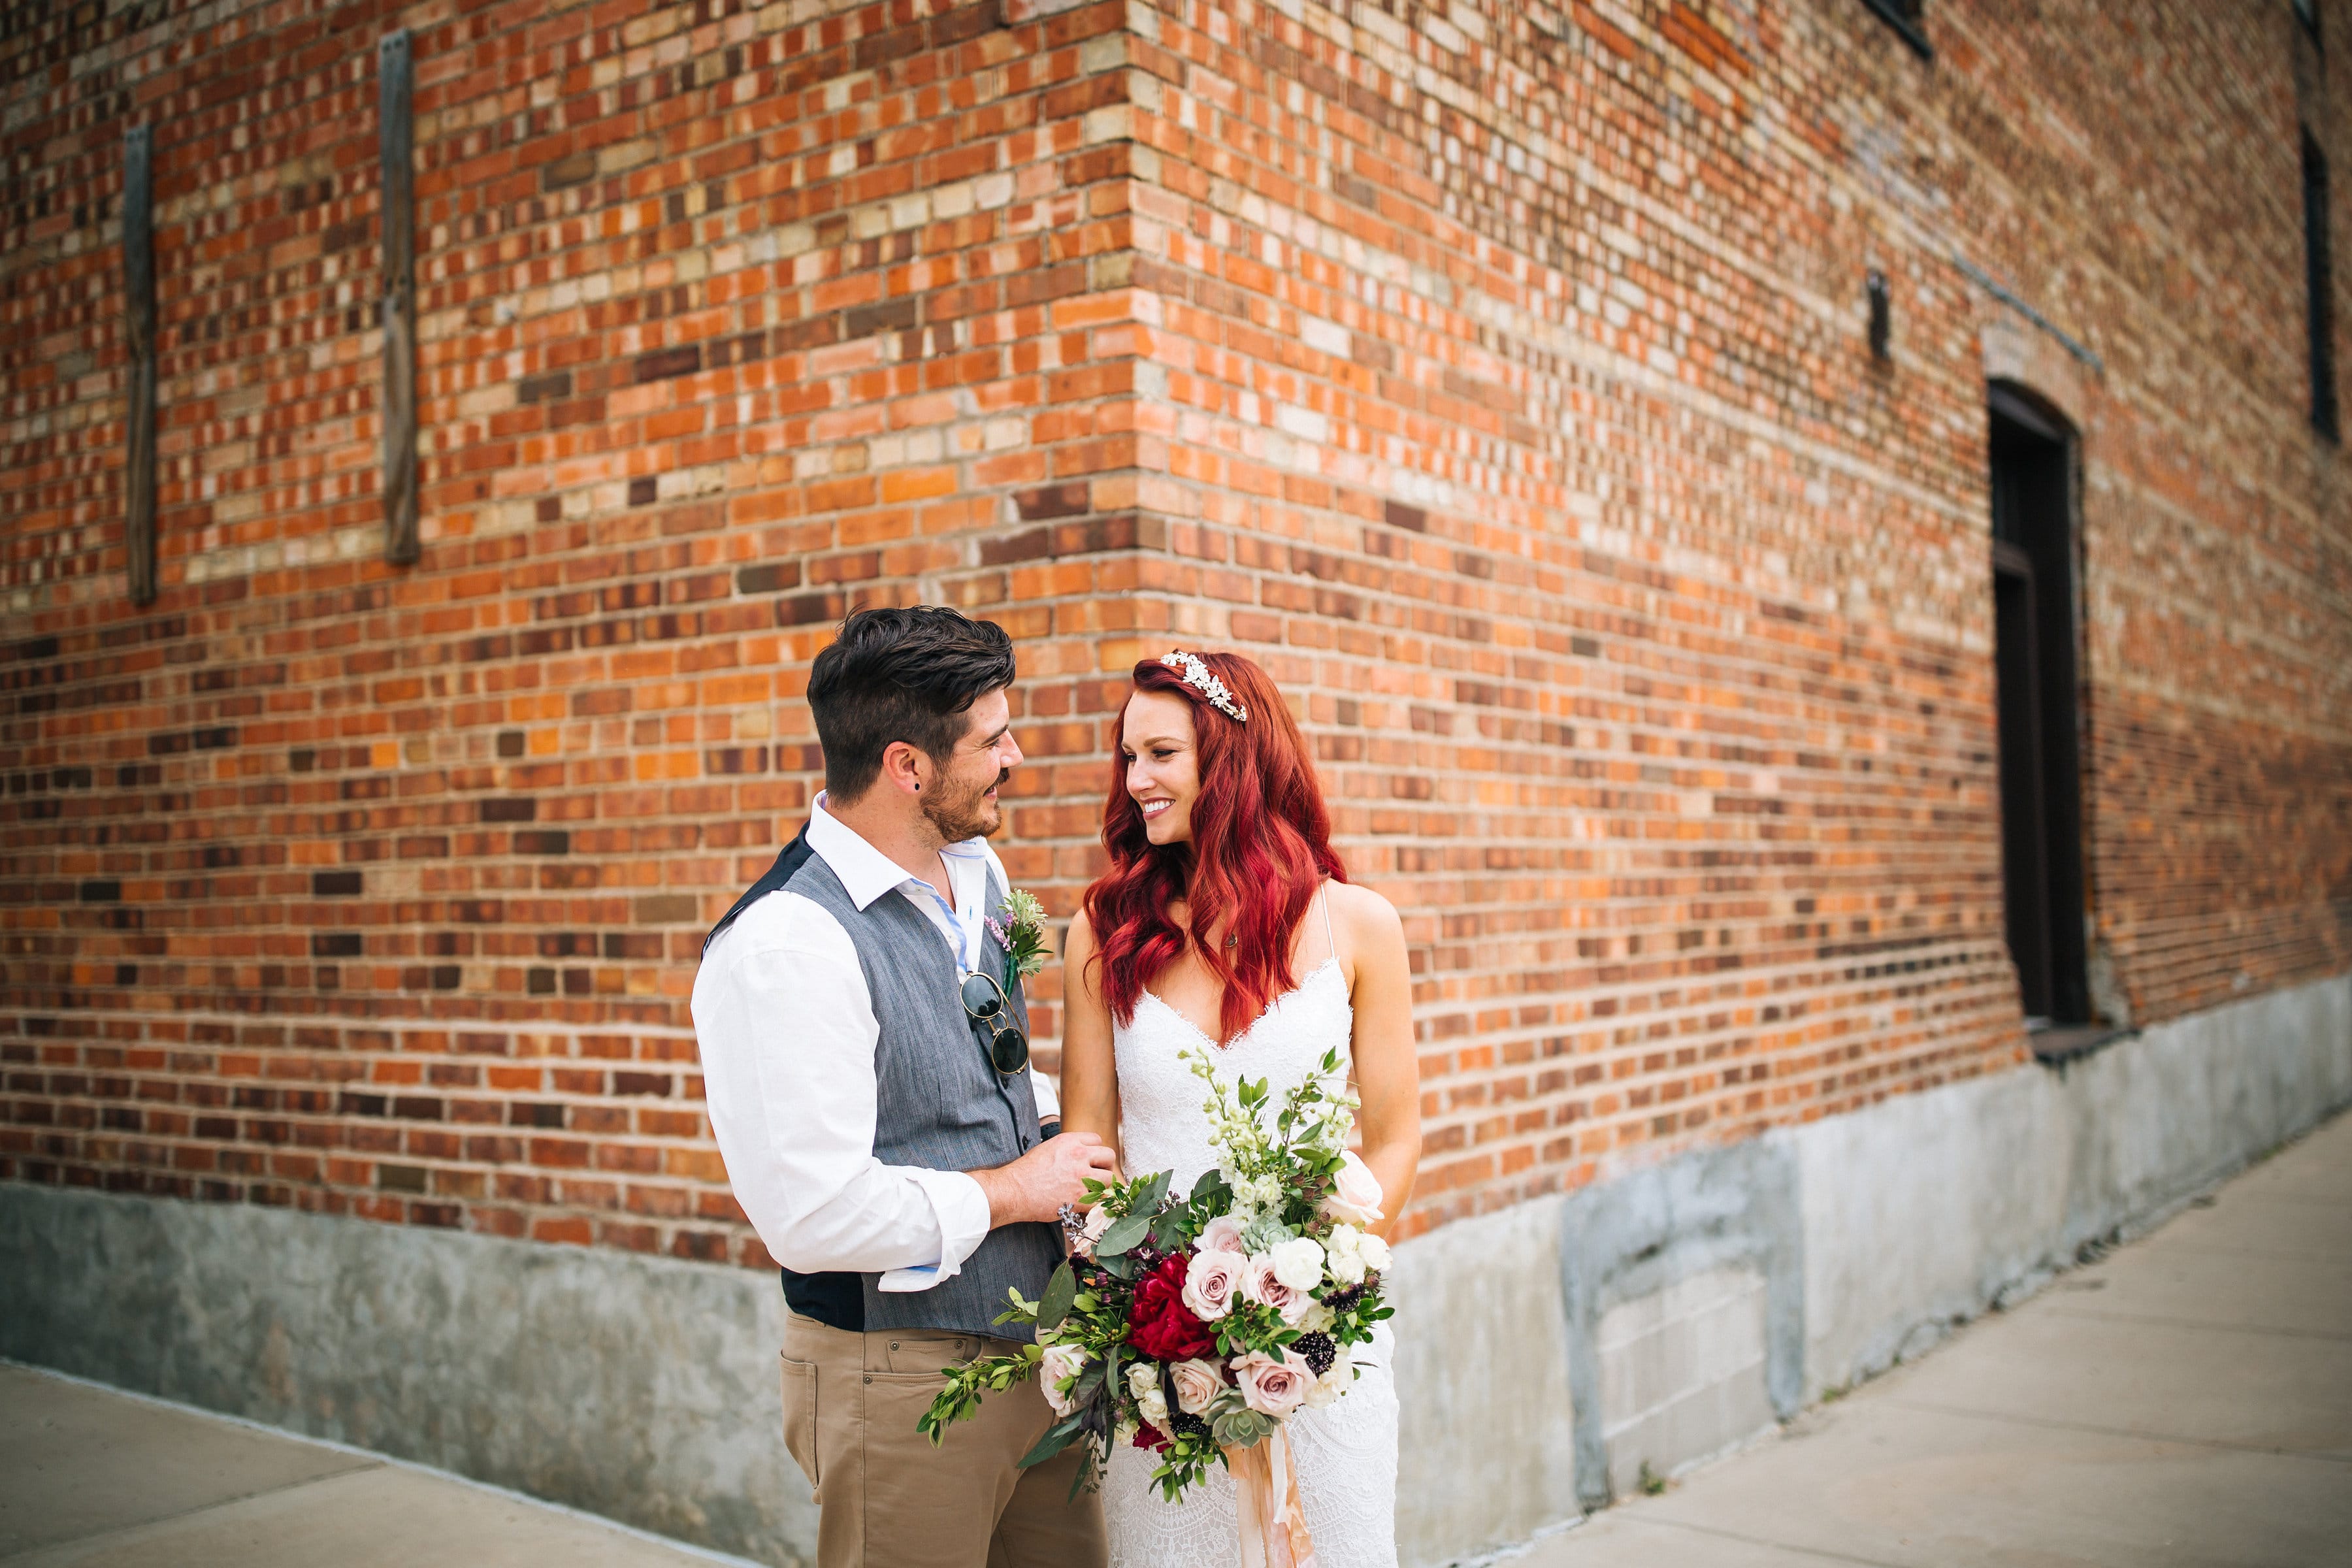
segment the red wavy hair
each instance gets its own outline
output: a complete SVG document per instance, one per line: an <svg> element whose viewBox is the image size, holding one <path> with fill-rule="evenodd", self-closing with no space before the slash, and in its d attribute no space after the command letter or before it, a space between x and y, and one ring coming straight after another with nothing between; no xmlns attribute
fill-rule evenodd
<svg viewBox="0 0 2352 1568"><path fill-rule="evenodd" d="M1191 944L1223 984L1220 1033L1228 1042L1247 1028L1276 996L1296 985L1290 960L1292 936L1324 879L1347 881L1344 867L1329 842L1328 816L1303 736L1270 678L1255 662L1233 653L1198 655L1250 716L1242 723L1216 708L1175 668L1153 658L1137 663L1131 675L1136 691L1167 692L1192 708L1200 788L1191 811L1192 842L1152 846L1139 807L1127 791L1125 765L1115 770L1105 811L1103 839L1112 868L1087 889L1084 902L1109 1009L1121 1023L1130 1022L1147 986L1186 951L1187 938L1167 913L1175 900L1187 901ZM1227 923L1238 943L1229 951L1215 937ZM1116 731L1122 747L1127 704L1122 704Z"/></svg>

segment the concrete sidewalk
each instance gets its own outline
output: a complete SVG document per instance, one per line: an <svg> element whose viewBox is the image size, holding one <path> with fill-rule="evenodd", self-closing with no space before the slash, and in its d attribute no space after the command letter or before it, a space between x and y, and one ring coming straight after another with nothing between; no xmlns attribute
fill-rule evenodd
<svg viewBox="0 0 2352 1568"><path fill-rule="evenodd" d="M1929 1356L1799 1418L1777 1438L1507 1557L1513 1568L1810 1568L1829 1563L1907 1568L2352 1564L2352 1116L2256 1168L2150 1236L2061 1279L2023 1307L1977 1323ZM7 1568L235 1568L576 1565L580 1568L667 1568L732 1561L446 1476L25 1369L0 1364L0 1562Z"/></svg>
<svg viewBox="0 0 2352 1568"><path fill-rule="evenodd" d="M2252 1568L2352 1564L2352 1118L2343 1116L2100 1262L2068 1273L2023 1306L1979 1321L1927 1357L1800 1416L1777 1437L1503 1559L1514 1568L1813 1568L1828 1563L1916 1568L2206 1565Z"/></svg>
<svg viewBox="0 0 2352 1568"><path fill-rule="evenodd" d="M403 1568L446 1564L475 1568L700 1568L741 1561L700 1552L604 1521L356 1450L311 1441L12 1365L0 1364L0 1563L13 1568Z"/></svg>

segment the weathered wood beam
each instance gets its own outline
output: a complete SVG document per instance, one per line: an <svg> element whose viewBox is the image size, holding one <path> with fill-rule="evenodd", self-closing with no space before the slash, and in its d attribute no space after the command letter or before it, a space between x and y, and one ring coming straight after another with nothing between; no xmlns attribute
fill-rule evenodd
<svg viewBox="0 0 2352 1568"><path fill-rule="evenodd" d="M152 132L144 125L130 129L125 140L122 236L130 371L126 493L126 536L130 595L135 605L150 605L157 595L156 502L157 499L156 449L157 323L152 226Z"/></svg>
<svg viewBox="0 0 2352 1568"><path fill-rule="evenodd" d="M383 422L383 492L387 527L385 557L392 564L413 564L420 557L415 386L416 347L413 171L413 58L410 33L397 29L379 40L380 127L383 268L383 380L380 412Z"/></svg>

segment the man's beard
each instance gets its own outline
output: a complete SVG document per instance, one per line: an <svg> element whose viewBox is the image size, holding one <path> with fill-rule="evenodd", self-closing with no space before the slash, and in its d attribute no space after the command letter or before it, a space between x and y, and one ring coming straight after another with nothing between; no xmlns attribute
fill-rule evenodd
<svg viewBox="0 0 2352 1568"><path fill-rule="evenodd" d="M956 844L971 838L991 837L1002 826L1002 807L986 796L989 789L998 787L1009 778L1009 770L1002 771L997 780L978 786L959 797L950 798L942 791L923 803L922 811L944 844Z"/></svg>

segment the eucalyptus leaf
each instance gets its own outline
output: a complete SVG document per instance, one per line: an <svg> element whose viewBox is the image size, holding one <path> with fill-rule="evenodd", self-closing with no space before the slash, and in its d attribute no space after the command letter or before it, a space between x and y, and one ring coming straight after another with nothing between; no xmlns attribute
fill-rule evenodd
<svg viewBox="0 0 2352 1568"><path fill-rule="evenodd" d="M1097 1244L1094 1251L1097 1259L1122 1256L1148 1234L1153 1216L1150 1211L1128 1215L1113 1222Z"/></svg>
<svg viewBox="0 0 2352 1568"><path fill-rule="evenodd" d="M1211 1168L1197 1180L1187 1201L1192 1209L1207 1217L1213 1217L1225 1212L1230 1206L1232 1196L1231 1188L1219 1169Z"/></svg>
<svg viewBox="0 0 2352 1568"><path fill-rule="evenodd" d="M1016 1468L1024 1468L1045 1462L1058 1454L1078 1432L1085 1420L1086 1411L1078 1410L1063 1418L1048 1430L1024 1457L1017 1462Z"/></svg>
<svg viewBox="0 0 2352 1568"><path fill-rule="evenodd" d="M1035 1324L1040 1331L1049 1332L1058 1330L1067 1317L1076 1294L1076 1279L1068 1262L1064 1260L1056 1268L1041 1296Z"/></svg>
<svg viewBox="0 0 2352 1568"><path fill-rule="evenodd" d="M1098 1255L1097 1260L1099 1267L1115 1279L1123 1282L1130 1282L1135 1279L1136 1268L1134 1260L1124 1256L1103 1258Z"/></svg>

